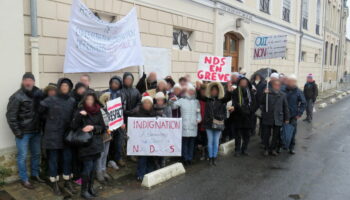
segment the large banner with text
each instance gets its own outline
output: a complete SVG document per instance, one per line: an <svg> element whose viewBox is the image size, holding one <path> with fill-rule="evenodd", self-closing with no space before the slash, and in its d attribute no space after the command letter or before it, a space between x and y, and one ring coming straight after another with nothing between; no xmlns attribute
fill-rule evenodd
<svg viewBox="0 0 350 200"><path fill-rule="evenodd" d="M225 57L206 55L200 55L197 73L197 78L200 80L206 81L221 82L227 82L230 80L231 70L232 57Z"/></svg>
<svg viewBox="0 0 350 200"><path fill-rule="evenodd" d="M80 0L74 0L72 6L67 44L65 55L64 69L64 73L95 72L112 72L131 66L136 66L144 64L141 45L139 29L137 18L137 13L136 8L133 8L127 15L117 22L111 23L101 20Z"/></svg>
<svg viewBox="0 0 350 200"><path fill-rule="evenodd" d="M128 117L128 130L127 155L138 156L181 156L182 127L182 118L142 118Z"/></svg>
<svg viewBox="0 0 350 200"><path fill-rule="evenodd" d="M254 49L253 56L255 60L265 59L278 58L285 57L286 53L287 39L287 35L273 35L271 36L261 36L257 37L256 36Z"/></svg>

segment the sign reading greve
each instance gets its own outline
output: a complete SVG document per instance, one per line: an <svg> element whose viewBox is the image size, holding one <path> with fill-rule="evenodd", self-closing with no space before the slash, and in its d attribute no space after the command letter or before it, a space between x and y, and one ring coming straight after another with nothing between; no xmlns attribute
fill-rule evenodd
<svg viewBox="0 0 350 200"><path fill-rule="evenodd" d="M109 125L109 130L115 130L122 126L124 122L123 117L123 112L121 99L120 97L113 100L107 102L107 107L109 122L108 127Z"/></svg>
<svg viewBox="0 0 350 200"><path fill-rule="evenodd" d="M254 60L265 59L278 58L285 57L286 51L287 39L287 35L274 35L272 36L260 36L255 39L254 56Z"/></svg>
<svg viewBox="0 0 350 200"><path fill-rule="evenodd" d="M206 55L200 55L198 69L197 74L197 78L204 81L223 82L227 82L230 80L231 72L231 66L232 58L230 57L225 57Z"/></svg>
<svg viewBox="0 0 350 200"><path fill-rule="evenodd" d="M182 118L140 118L128 117L128 130L127 155L136 156L181 156L182 127Z"/></svg>

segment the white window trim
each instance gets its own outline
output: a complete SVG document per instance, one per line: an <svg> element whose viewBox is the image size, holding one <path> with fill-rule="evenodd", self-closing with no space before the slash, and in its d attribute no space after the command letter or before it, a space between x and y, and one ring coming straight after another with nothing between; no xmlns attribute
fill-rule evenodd
<svg viewBox="0 0 350 200"><path fill-rule="evenodd" d="M290 9L289 22L288 22L284 20L283 19L283 12L284 0L282 0L281 3L281 10L280 14L281 12L281 17L282 21L292 24L292 17L293 3L292 4L293 0L290 1Z"/></svg>
<svg viewBox="0 0 350 200"><path fill-rule="evenodd" d="M257 2L257 7L258 11L269 15L272 15L273 14L272 10L273 12L272 5L272 1L274 0L270 0L269 3L269 12L267 13L260 10L260 0L255 1Z"/></svg>

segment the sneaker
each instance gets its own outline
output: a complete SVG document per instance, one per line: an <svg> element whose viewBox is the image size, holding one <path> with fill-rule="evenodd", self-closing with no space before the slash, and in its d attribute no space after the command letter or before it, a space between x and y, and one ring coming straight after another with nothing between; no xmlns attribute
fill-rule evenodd
<svg viewBox="0 0 350 200"><path fill-rule="evenodd" d="M22 181L21 184L24 188L31 189L29 190L35 189L33 185L34 184L32 184L28 181Z"/></svg>
<svg viewBox="0 0 350 200"><path fill-rule="evenodd" d="M109 167L115 170L119 170L119 168L116 162L112 160L111 159L108 163L108 167Z"/></svg>
<svg viewBox="0 0 350 200"><path fill-rule="evenodd" d="M105 178L103 172L102 171L98 171L97 173L96 171L96 177L99 182L105 182Z"/></svg>
<svg viewBox="0 0 350 200"><path fill-rule="evenodd" d="M82 179L80 178L76 180L75 179L74 183L80 186L82 185Z"/></svg>
<svg viewBox="0 0 350 200"><path fill-rule="evenodd" d="M121 159L117 161L118 166L123 167L127 166L126 165L125 162Z"/></svg>
<svg viewBox="0 0 350 200"><path fill-rule="evenodd" d="M289 153L293 155L296 153L294 150L289 150Z"/></svg>
<svg viewBox="0 0 350 200"><path fill-rule="evenodd" d="M271 155L276 156L278 156L278 154L274 149L271 153Z"/></svg>

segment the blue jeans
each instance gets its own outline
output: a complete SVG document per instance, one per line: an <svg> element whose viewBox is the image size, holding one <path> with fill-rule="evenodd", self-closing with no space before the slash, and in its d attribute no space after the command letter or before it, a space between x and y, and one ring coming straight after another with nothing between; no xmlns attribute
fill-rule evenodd
<svg viewBox="0 0 350 200"><path fill-rule="evenodd" d="M149 160L151 157L144 156L140 156L139 158L138 156L137 174L137 177L143 178L145 174L149 173L150 171L150 165Z"/></svg>
<svg viewBox="0 0 350 200"><path fill-rule="evenodd" d="M91 178L93 174L96 170L97 164L97 159L90 159L92 160L87 160L83 161L83 168L81 174L82 176Z"/></svg>
<svg viewBox="0 0 350 200"><path fill-rule="evenodd" d="M182 156L184 161L192 161L194 152L195 141L195 137L182 137Z"/></svg>
<svg viewBox="0 0 350 200"><path fill-rule="evenodd" d="M221 132L220 130L206 129L208 141L208 154L209 158L216 158L217 156L219 146L219 142L221 134Z"/></svg>
<svg viewBox="0 0 350 200"><path fill-rule="evenodd" d="M34 176L39 176L40 166L41 144L41 135L38 133L28 133L23 135L21 139L16 137L16 145L18 153L17 154L17 162L19 173L20 179L23 181L28 181L28 178L26 166L26 159L28 151L28 147L29 147L31 155L31 175Z"/></svg>
<svg viewBox="0 0 350 200"><path fill-rule="evenodd" d="M48 162L48 175L51 177L55 177L59 175L59 168L62 169L63 173L63 175L68 176L70 176L72 172L72 153L71 149L66 147L67 148L61 149L51 149L47 150Z"/></svg>

